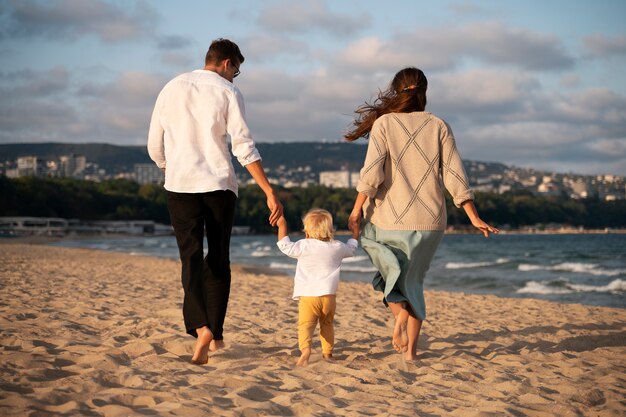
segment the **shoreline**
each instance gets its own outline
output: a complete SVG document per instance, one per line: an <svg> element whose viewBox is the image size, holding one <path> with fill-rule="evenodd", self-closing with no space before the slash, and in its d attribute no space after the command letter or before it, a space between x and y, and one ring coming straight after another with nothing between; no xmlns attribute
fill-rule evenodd
<svg viewBox="0 0 626 417"><path fill-rule="evenodd" d="M622 277L615 277L611 280L597 284L586 284L599 286L597 292L591 287L585 290L577 290L578 281L572 281L572 288L561 289L556 279L547 283L547 288L542 286L544 281L531 277L527 278L531 283L517 287L503 282L506 288L493 286L486 288L468 285L442 285L435 275L429 282L425 289L463 294L492 295L500 298L518 300L522 299L545 300L566 305L577 304L588 306L601 306L625 309L623 288L624 284ZM112 253L127 253L132 252L132 256L149 257L153 259L169 259L178 262L178 256L168 252L168 256L160 255L152 251L135 250L131 248L125 249L126 245L122 240L129 239L132 243L137 239L149 239L153 236L110 235L106 237L100 236L96 238L97 245L76 243L65 244L62 242L75 242L71 237L57 237L35 236L0 239L0 246L15 244L40 245L54 247L80 247ZM235 257L235 261L231 264L231 268L238 268L247 273L269 276L280 276L293 280L293 270L271 266L267 261L265 266L255 262L253 258L246 257L242 258ZM361 282L371 286L371 278L373 273L367 272L355 273L347 272L341 282ZM119 240L119 247L106 244L106 240ZM455 274L454 269L448 273ZM506 270L500 272L506 275ZM266 237L271 235L261 235ZM102 247L101 242L106 248Z"/></svg>
<svg viewBox="0 0 626 417"><path fill-rule="evenodd" d="M3 297L0 310L2 396L0 406L7 417L35 414L119 416L124 415L207 416L313 415L327 413L339 416L366 415L382 416L433 415L549 417L553 415L595 417L622 416L626 410L623 375L626 371L626 311L621 309L438 291L426 291L427 316L418 347L418 362L408 364L390 347L393 319L368 283L341 282L337 297L335 361L322 361L317 334L314 338L314 351L309 368L294 367L299 354L297 343L297 303L291 300L292 282L234 267L233 281L225 328L226 349L210 354L208 365L191 365L194 339L184 333L181 310L180 263L174 260L115 253L93 249L57 247L33 244L6 244L0 252Z"/></svg>

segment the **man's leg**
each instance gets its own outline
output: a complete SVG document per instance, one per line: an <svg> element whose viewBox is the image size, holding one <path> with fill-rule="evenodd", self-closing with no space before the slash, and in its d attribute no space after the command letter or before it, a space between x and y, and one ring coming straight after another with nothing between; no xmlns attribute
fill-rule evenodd
<svg viewBox="0 0 626 417"><path fill-rule="evenodd" d="M203 194L203 201L205 209L204 219L208 244L208 254L204 260L203 279L206 303L205 309L208 325L212 332L216 342L223 340L223 325L227 309L230 290L231 276L229 255L230 251L230 240L234 217L236 197L232 191L217 191Z"/></svg>
<svg viewBox="0 0 626 417"><path fill-rule="evenodd" d="M203 247L204 225L204 211L201 199L195 194L168 192L168 207L178 246L182 267L181 279L184 291L183 313L186 332L194 337L198 337L197 329L208 325L205 303L205 292L203 284Z"/></svg>

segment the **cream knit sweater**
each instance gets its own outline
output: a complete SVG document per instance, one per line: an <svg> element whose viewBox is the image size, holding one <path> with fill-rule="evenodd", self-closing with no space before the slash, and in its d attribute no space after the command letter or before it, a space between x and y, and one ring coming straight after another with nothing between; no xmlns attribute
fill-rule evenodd
<svg viewBox="0 0 626 417"><path fill-rule="evenodd" d="M357 187L358 191L370 197L363 206L364 218L382 229L393 230L445 230L447 221L444 193L444 186L450 192L457 208L466 200L473 200L474 196L469 184L451 129L443 120L428 112L415 112L411 113L394 113L383 115L376 120L371 130L367 153Z"/></svg>

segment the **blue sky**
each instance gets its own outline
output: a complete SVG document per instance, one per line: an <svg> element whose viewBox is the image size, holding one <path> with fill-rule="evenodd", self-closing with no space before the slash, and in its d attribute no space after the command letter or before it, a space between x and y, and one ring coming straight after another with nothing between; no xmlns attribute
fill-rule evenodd
<svg viewBox="0 0 626 417"><path fill-rule="evenodd" d="M202 67L204 56L212 38L227 37L239 44L246 58L236 82L245 96L248 122L258 142L338 141L350 125L354 109L388 85L395 72L408 65L423 68L429 80L428 110L450 122L463 158L559 172L626 175L626 9L626 0L436 1L385 1L355 0L263 1L241 0L235 2L154 0L149 1L113 0L0 0L0 143L57 141L70 143L101 142L125 145L144 145L153 104L162 85L177 74Z"/></svg>

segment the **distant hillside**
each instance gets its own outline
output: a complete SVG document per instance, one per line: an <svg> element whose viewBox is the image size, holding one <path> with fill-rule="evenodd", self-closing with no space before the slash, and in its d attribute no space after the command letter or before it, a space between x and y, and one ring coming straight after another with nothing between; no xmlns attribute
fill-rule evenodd
<svg viewBox="0 0 626 417"><path fill-rule="evenodd" d="M288 168L309 166L313 172L340 170L358 171L362 166L366 151L366 141L360 141L356 143L340 142L334 143L312 142L278 143L257 143L257 147L263 158L263 166L275 170L282 165ZM52 143L29 143L27 144L0 144L0 162L9 161L14 161L21 156L34 155L47 160L55 160L62 155L75 154L84 155L88 162L94 162L109 173L132 171L134 163L151 163L145 146L122 146L106 144L74 144ZM483 163L483 169L494 172L502 172L507 166L497 163ZM239 172L244 171L240 164L234 163L235 168ZM466 166L471 166L474 162L466 160Z"/></svg>

